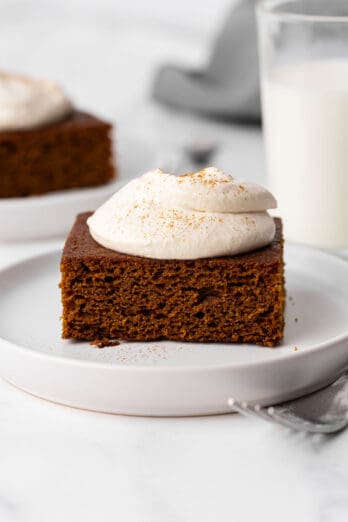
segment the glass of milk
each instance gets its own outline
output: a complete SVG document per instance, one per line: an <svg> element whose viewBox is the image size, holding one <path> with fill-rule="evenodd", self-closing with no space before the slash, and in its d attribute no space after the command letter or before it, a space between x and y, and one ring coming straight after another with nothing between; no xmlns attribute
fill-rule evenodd
<svg viewBox="0 0 348 522"><path fill-rule="evenodd" d="M322 248L335 250L348 249L348 0L266 0L259 3L257 9L261 72L263 125L269 186L278 200L280 214L284 221L286 237L291 240Z"/></svg>

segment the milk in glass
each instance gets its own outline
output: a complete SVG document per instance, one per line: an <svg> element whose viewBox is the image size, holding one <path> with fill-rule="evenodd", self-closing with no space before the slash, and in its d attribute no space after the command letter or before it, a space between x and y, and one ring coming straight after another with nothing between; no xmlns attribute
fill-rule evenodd
<svg viewBox="0 0 348 522"><path fill-rule="evenodd" d="M348 60L321 60L297 65L288 65L273 69L263 81L263 118L268 173L270 188L278 199L279 213L284 218L286 238L322 248L337 249L348 248Z"/></svg>

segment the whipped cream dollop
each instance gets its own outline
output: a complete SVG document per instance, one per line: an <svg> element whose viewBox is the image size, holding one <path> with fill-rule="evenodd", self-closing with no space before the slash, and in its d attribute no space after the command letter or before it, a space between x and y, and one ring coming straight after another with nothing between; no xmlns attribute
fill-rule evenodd
<svg viewBox="0 0 348 522"><path fill-rule="evenodd" d="M60 86L53 82L42 79L35 79L28 77L12 74L0 73L0 131L6 131L27 129L34 128L53 123L63 118L70 113L72 109L72 105L70 101L66 96Z"/></svg>
<svg viewBox="0 0 348 522"><path fill-rule="evenodd" d="M274 221L266 210L276 207L276 200L268 190L256 184L237 180L230 175L213 167L209 167L199 172L177 176L166 173L159 169L153 170L131 181L104 203L88 220L89 229L92 236L102 246L123 253L158 259L193 259L232 255L247 252L265 246L273 240L275 232Z"/></svg>

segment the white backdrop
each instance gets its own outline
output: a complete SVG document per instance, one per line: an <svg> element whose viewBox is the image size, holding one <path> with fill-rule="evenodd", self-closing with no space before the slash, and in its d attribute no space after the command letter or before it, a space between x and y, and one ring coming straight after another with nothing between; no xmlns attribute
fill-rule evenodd
<svg viewBox="0 0 348 522"><path fill-rule="evenodd" d="M198 65L206 59L210 43L231 2L230 0L179 0L175 2L167 0L71 0L67 1L51 0L0 0L0 68L50 77L63 83L77 103L106 115L117 115L126 107L142 98L147 94L154 70L159 63L172 61Z"/></svg>

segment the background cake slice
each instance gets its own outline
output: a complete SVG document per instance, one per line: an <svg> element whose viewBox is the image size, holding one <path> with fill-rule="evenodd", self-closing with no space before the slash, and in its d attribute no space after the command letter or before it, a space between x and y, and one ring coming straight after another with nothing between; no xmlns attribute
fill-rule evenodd
<svg viewBox="0 0 348 522"><path fill-rule="evenodd" d="M89 114L75 110L61 121L42 127L26 130L4 131L0 132L0 197L5 198L44 194L53 191L96 186L106 183L115 176L113 161L111 135L112 125Z"/></svg>
<svg viewBox="0 0 348 522"><path fill-rule="evenodd" d="M115 176L111 135L112 125L90 114L77 110L73 103L58 84L49 80L9 73L0 72L0 96L1 100L0 123L0 198L11 198L45 194L53 191L98 186L106 183Z"/></svg>

